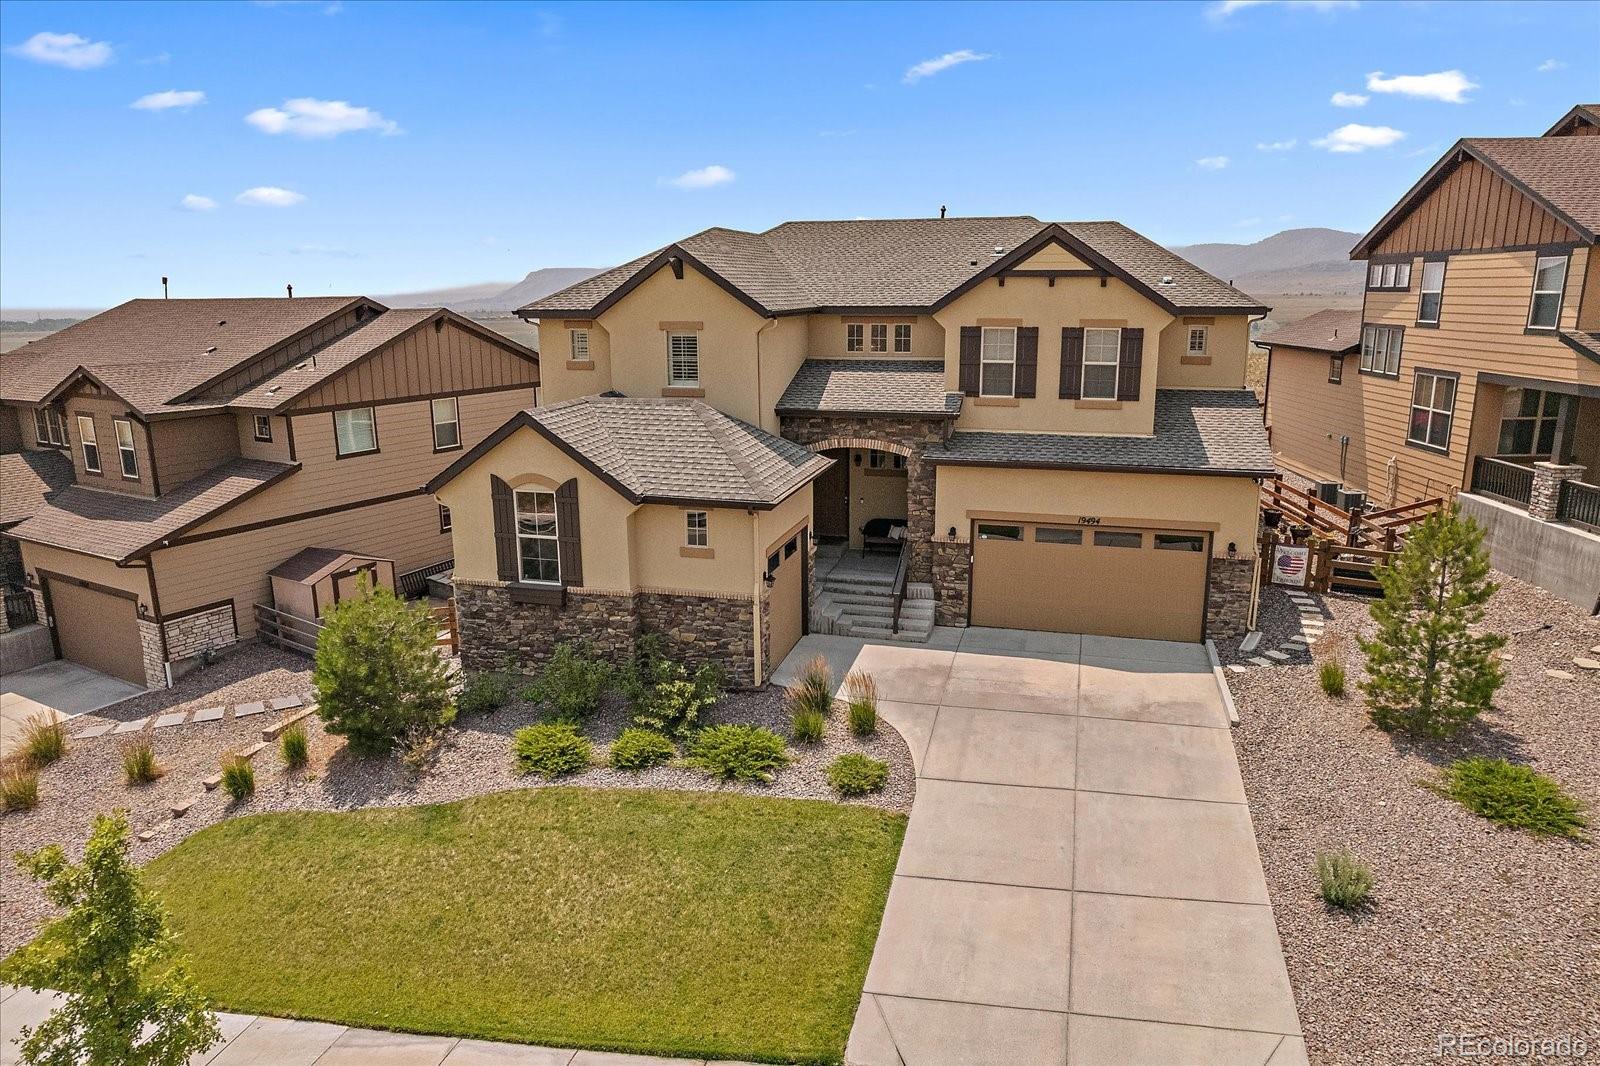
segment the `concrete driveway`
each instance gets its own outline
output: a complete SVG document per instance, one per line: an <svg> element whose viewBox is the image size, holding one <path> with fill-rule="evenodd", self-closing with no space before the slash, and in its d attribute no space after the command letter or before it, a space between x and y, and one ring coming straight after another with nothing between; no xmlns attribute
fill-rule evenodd
<svg viewBox="0 0 1600 1066"><path fill-rule="evenodd" d="M26 725L36 718L61 719L74 717L144 693L144 688L66 660L54 660L26 670L5 674L0 680L0 759L9 754L19 744Z"/></svg>
<svg viewBox="0 0 1600 1066"><path fill-rule="evenodd" d="M1307 1058L1223 707L1205 650L1196 644L976 629L938 631L932 645L875 644L833 636L808 636L795 648L774 679L786 682L812 655L825 655L839 679L851 668L874 674L882 699L879 710L910 744L918 775L915 803L846 1056L850 1066L1091 1066L1204 1063L1291 1066Z"/></svg>

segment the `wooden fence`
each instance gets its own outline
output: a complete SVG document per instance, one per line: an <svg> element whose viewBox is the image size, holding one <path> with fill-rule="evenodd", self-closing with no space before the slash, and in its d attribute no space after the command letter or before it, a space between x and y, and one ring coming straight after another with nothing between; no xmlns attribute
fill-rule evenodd
<svg viewBox="0 0 1600 1066"><path fill-rule="evenodd" d="M1275 478L1262 483L1262 507L1278 511L1291 526L1309 527L1312 533L1333 539L1350 548L1379 548L1390 553L1397 551L1412 526L1420 522L1447 502L1446 497L1435 497L1377 511L1362 510L1346 511L1305 491Z"/></svg>
<svg viewBox="0 0 1600 1066"><path fill-rule="evenodd" d="M320 621L307 619L281 611L262 603L256 603L254 609L258 632L262 639L279 647L309 655L315 655L317 642L324 627ZM459 630L454 600L428 609L435 623L435 646L445 648L453 656L459 653Z"/></svg>

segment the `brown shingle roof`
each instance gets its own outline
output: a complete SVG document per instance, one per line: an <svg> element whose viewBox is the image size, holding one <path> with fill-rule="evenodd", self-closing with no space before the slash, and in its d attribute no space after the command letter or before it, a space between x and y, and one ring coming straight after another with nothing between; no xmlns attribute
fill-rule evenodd
<svg viewBox="0 0 1600 1066"><path fill-rule="evenodd" d="M1561 330L1558 335L1564 343L1575 351L1600 364L1600 331Z"/></svg>
<svg viewBox="0 0 1600 1066"><path fill-rule="evenodd" d="M0 399L36 404L81 366L116 393L141 411L156 408L213 377L243 363L362 299L358 297L132 300L0 356Z"/></svg>
<svg viewBox="0 0 1600 1066"><path fill-rule="evenodd" d="M1157 389L1153 437L958 431L945 442L929 447L924 456L935 464L1044 467L1261 477L1274 473L1274 462L1256 397L1251 390L1191 390Z"/></svg>
<svg viewBox="0 0 1600 1066"><path fill-rule="evenodd" d="M35 515L6 532L12 537L122 562L227 509L275 481L299 469L299 465L247 459L232 459L156 498L72 485L45 502Z"/></svg>
<svg viewBox="0 0 1600 1066"><path fill-rule="evenodd" d="M1257 340L1262 346L1285 347L1332 353L1345 353L1359 348L1362 322L1361 310L1326 309L1283 327Z"/></svg>
<svg viewBox="0 0 1600 1066"><path fill-rule="evenodd" d="M348 561L378 558L368 554L341 549L311 547L303 549L268 572L270 577L280 577L310 586L343 567Z"/></svg>
<svg viewBox="0 0 1600 1066"><path fill-rule="evenodd" d="M316 350L314 359L299 360L253 385L228 401L230 406L266 410L276 408L292 397L336 375L355 362L437 314L437 308L387 310L369 319L360 326Z"/></svg>
<svg viewBox="0 0 1600 1066"><path fill-rule="evenodd" d="M1172 310L1260 312L1258 302L1117 222L1043 223L1029 216L974 218L788 222L758 234L717 228L707 230L521 308L527 316L595 316L679 252L713 273L763 315L821 310L934 309L979 279L1024 257L1034 243L1057 239L1077 247Z"/></svg>
<svg viewBox="0 0 1600 1066"><path fill-rule="evenodd" d="M1600 127L1600 104L1578 104L1571 109L1543 135L1547 137L1570 134L1578 126Z"/></svg>
<svg viewBox="0 0 1600 1066"><path fill-rule="evenodd" d="M0 454L0 527L23 521L38 512L47 498L71 485L74 478L73 463L65 453L52 448Z"/></svg>
<svg viewBox="0 0 1600 1066"><path fill-rule="evenodd" d="M812 360L805 361L785 390L775 407L778 414L830 413L835 414L904 414L946 418L959 415L962 405L962 394L946 391L944 363L934 360Z"/></svg>

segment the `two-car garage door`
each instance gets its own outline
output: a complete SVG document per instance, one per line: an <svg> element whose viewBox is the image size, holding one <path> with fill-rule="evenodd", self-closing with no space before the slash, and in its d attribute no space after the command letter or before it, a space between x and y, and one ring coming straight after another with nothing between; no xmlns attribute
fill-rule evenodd
<svg viewBox="0 0 1600 1066"><path fill-rule="evenodd" d="M995 521L974 524L971 625L1195 642L1203 638L1210 536L1202 531Z"/></svg>
<svg viewBox="0 0 1600 1066"><path fill-rule="evenodd" d="M50 576L46 586L61 657L142 686L145 680L135 600Z"/></svg>

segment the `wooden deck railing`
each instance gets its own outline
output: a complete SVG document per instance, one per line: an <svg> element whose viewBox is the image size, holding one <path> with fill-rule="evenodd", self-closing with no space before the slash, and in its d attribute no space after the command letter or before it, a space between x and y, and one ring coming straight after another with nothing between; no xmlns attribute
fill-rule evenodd
<svg viewBox="0 0 1600 1066"><path fill-rule="evenodd" d="M430 608L430 612L434 618L437 626L437 637L436 646L447 648L452 656L459 653L459 629L454 600L453 599L442 605Z"/></svg>
<svg viewBox="0 0 1600 1066"><path fill-rule="evenodd" d="M1531 498L1534 474L1530 466L1487 456L1477 456L1474 463L1472 481L1472 492L1487 496L1524 508L1528 506Z"/></svg>
<svg viewBox="0 0 1600 1066"><path fill-rule="evenodd" d="M1446 502L1445 497L1435 497L1377 511L1347 511L1312 494L1275 478L1262 483L1262 506L1276 509L1292 524L1310 527L1314 533L1333 538L1351 547L1379 548L1391 552L1396 551L1413 525L1423 520Z"/></svg>

